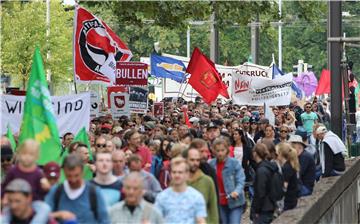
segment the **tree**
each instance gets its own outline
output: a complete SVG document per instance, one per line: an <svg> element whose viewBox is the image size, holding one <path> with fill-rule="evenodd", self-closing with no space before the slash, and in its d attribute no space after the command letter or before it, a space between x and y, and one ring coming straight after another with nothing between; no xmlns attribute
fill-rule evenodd
<svg viewBox="0 0 360 224"><path fill-rule="evenodd" d="M52 1L50 6L51 10L51 17L49 42L46 41L46 7L45 2L35 2L7 2L1 3L2 8L1 15L1 33L2 37L1 46L1 73L9 75L12 79L12 85L17 86L25 83L28 78L32 62L32 57L35 47L39 46L44 59L45 67L51 70L52 77L51 82L58 83L71 80L71 71L68 69L72 67L72 21L73 13L65 10L64 6L59 2ZM49 49L51 53L50 61L46 59L46 54Z"/></svg>

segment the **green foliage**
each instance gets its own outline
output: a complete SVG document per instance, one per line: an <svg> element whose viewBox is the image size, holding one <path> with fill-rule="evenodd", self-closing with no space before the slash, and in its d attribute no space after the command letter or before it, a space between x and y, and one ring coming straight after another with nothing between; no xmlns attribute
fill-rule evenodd
<svg viewBox="0 0 360 224"><path fill-rule="evenodd" d="M261 23L260 36L260 47L259 64L267 65L271 63L273 53L277 62L278 50L278 27L273 23L279 20L277 1L119 1L80 1L80 4L107 23L129 47L134 54L133 61L138 61L140 57L149 56L153 49L154 42L160 42L162 52L179 55L186 56L186 30L190 26L191 40L191 50L195 47L199 47L209 57L210 45L210 16L214 10L219 30L220 64L238 65L246 61L250 54L250 24L258 15ZM2 58L1 69L2 73L10 74L13 79L13 84L20 85L23 77L27 78L30 70L32 54L36 45L40 46L45 62L45 67L50 69L52 73L52 80L57 91L62 92L69 87L69 80L72 80L72 44L73 10L65 10L60 1L51 1L51 27L49 43L46 42L46 26L45 22L46 8L44 2L37 1L24 3L14 2L3 2L1 14L1 52ZM313 65L316 73L320 73L321 69L327 67L327 45L326 41L327 23L327 1L283 1L282 6L283 38L283 70L289 73L300 58ZM343 31L349 36L360 36L358 26L360 7L360 2L343 2L343 11L348 11L356 17L344 18ZM346 47L348 58L354 62L355 74L360 74L360 57L359 48ZM50 60L46 62L46 54L48 48L52 54ZM189 24L190 21L202 21L201 24Z"/></svg>
<svg viewBox="0 0 360 224"><path fill-rule="evenodd" d="M43 2L36 1L27 3L15 2L8 2L2 3L1 19L1 60L2 58L1 69L2 73L10 75L14 86L18 86L27 80L29 75L32 61L32 57L36 45L40 47L46 68L51 70L52 80L54 83L71 80L71 76L72 58L72 23L73 13L65 11L63 5L58 1L52 1L50 6L51 10L50 31L49 42L46 41L46 4ZM45 58L48 48L51 53L50 61Z"/></svg>

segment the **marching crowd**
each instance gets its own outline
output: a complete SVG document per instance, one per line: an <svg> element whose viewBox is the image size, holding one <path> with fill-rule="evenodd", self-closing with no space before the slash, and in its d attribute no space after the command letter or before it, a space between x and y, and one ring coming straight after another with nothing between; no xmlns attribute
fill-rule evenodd
<svg viewBox="0 0 360 224"><path fill-rule="evenodd" d="M91 147L83 142L74 141L74 133L66 133L62 138L61 164L52 162L40 167L36 162L39 155L39 144L33 140L26 140L14 150L5 135L1 139L1 169L2 223L28 223L210 223L241 224L243 212L250 210L250 219L245 222L260 223L269 223L284 211L295 208L300 197L311 195L315 184L319 179L342 174L345 170L344 158L346 154L346 148L341 139L328 129L330 118L327 102L316 99L301 106L296 101L287 106L272 108L274 120L266 119L263 107L233 105L231 101L224 103L220 99L210 105L204 104L200 98L196 98L194 103L181 100L164 102L165 114L161 117L154 117L152 112L114 119L110 115L92 119L88 135Z"/></svg>

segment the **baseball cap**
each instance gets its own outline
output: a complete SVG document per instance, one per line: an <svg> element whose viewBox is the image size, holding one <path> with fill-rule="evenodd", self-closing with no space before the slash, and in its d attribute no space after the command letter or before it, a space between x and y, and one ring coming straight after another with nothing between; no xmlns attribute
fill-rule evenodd
<svg viewBox="0 0 360 224"><path fill-rule="evenodd" d="M247 109L247 107L245 106L241 106L240 109L241 110Z"/></svg>
<svg viewBox="0 0 360 224"><path fill-rule="evenodd" d="M218 125L214 122L210 122L207 127L207 131L208 130L212 128L218 128Z"/></svg>
<svg viewBox="0 0 360 224"><path fill-rule="evenodd" d="M6 192L17 192L28 193L28 194L32 193L32 189L30 184L26 181L22 179L18 178L17 178L13 180L6 186L5 191Z"/></svg>
<svg viewBox="0 0 360 224"><path fill-rule="evenodd" d="M193 117L189 119L189 122L192 123L197 123L201 120L200 119L196 117Z"/></svg>
<svg viewBox="0 0 360 224"><path fill-rule="evenodd" d="M242 118L242 123L249 122L250 122L250 117L248 116L244 116L243 120Z"/></svg>
<svg viewBox="0 0 360 224"><path fill-rule="evenodd" d="M101 129L107 129L111 130L112 129L112 125L110 124L103 124L101 127Z"/></svg>
<svg viewBox="0 0 360 224"><path fill-rule="evenodd" d="M154 122L148 121L149 122L145 122L144 127L148 129L154 129L155 127L155 126Z"/></svg>
<svg viewBox="0 0 360 224"><path fill-rule="evenodd" d="M60 167L57 163L53 162L50 162L46 164L43 169L45 177L49 179L52 178L59 178L60 174Z"/></svg>

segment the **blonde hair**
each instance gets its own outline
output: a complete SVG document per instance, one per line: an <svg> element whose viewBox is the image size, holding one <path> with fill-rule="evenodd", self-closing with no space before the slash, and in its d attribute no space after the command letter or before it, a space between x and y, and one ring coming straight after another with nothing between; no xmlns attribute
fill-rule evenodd
<svg viewBox="0 0 360 224"><path fill-rule="evenodd" d="M177 166L181 164L185 164L186 170L186 172L188 172L190 168L189 169L189 164L187 162L184 158L179 156L180 157L176 157L172 159L170 164L172 169L175 166Z"/></svg>
<svg viewBox="0 0 360 224"><path fill-rule="evenodd" d="M289 162L292 168L296 170L298 173L300 170L300 166L298 158L297 152L290 144L286 143L279 143L276 147L277 154L282 156L285 160Z"/></svg>
<svg viewBox="0 0 360 224"><path fill-rule="evenodd" d="M17 154L21 154L23 151L29 148L31 148L35 149L37 155L35 156L39 156L40 144L36 141L32 139L28 139L23 142L23 143L18 146L17 150Z"/></svg>

